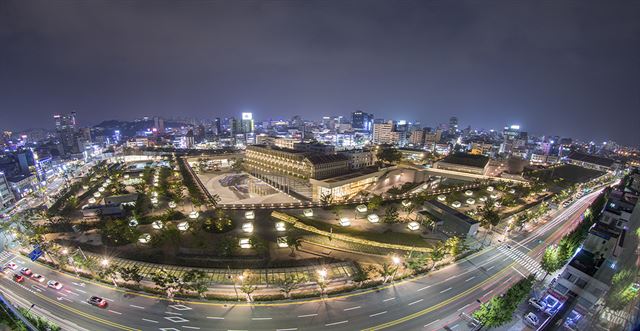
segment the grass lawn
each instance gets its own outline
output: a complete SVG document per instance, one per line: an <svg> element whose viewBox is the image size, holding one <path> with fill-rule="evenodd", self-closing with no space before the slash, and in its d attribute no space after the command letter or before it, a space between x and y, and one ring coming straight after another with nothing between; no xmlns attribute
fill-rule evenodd
<svg viewBox="0 0 640 331"><path fill-rule="evenodd" d="M383 233L360 231L346 227L342 227L336 224L332 224L312 219L302 217L297 219L303 223L317 228L324 231L331 231L333 228L333 232L351 236L357 238L369 240L383 243L403 245L425 247L430 247L432 246L417 234L401 233L388 231Z"/></svg>

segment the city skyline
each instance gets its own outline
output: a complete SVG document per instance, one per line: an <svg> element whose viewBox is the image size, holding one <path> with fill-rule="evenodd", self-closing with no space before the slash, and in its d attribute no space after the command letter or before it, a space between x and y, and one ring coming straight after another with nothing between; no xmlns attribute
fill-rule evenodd
<svg viewBox="0 0 640 331"><path fill-rule="evenodd" d="M250 110L258 118L289 118L295 114L314 119L323 115L344 114L361 109L382 118L405 119L433 125L446 122L450 116L460 117L462 127L497 128L517 122L530 131L598 141L609 139L636 146L640 133L633 128L640 106L636 90L640 70L637 14L640 6L615 4L602 8L594 2L547 4L522 3L480 6L472 3L408 3L404 6L390 6L382 1L360 9L359 2L336 2L326 5L282 2L269 4L245 3L241 5L219 2L200 7L188 3L177 8L156 3L151 10L143 3L67 6L49 3L31 4L8 2L0 10L0 43L6 51L0 57L4 73L0 79L0 112L16 112L30 116L8 116L3 122L3 130L48 127L51 113L78 111L84 124L95 124L108 119L131 119L142 116L213 118L226 117ZM602 114L614 114L603 121Z"/></svg>

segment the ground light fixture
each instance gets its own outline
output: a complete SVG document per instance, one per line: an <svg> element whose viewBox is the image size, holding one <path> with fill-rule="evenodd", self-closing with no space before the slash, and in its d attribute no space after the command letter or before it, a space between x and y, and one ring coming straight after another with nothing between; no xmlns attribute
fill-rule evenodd
<svg viewBox="0 0 640 331"><path fill-rule="evenodd" d="M246 211L245 214L245 218L251 220L255 219L255 212L253 211Z"/></svg>
<svg viewBox="0 0 640 331"><path fill-rule="evenodd" d="M356 211L360 213L366 213L367 211L367 206L363 204L361 204L356 207Z"/></svg>
<svg viewBox="0 0 640 331"><path fill-rule="evenodd" d="M408 223L407 228L412 231L414 231L419 230L420 226L420 224L418 222L414 221Z"/></svg>
<svg viewBox="0 0 640 331"><path fill-rule="evenodd" d="M162 222L163 221L157 220L152 223L152 228L158 230L162 229L164 225Z"/></svg>
<svg viewBox="0 0 640 331"><path fill-rule="evenodd" d="M176 208L177 206L177 205L174 201L170 201L168 204L168 207L171 208Z"/></svg>
<svg viewBox="0 0 640 331"><path fill-rule="evenodd" d="M277 222L276 221L275 226L276 231L281 232L282 232L286 231L286 227L284 222Z"/></svg>
<svg viewBox="0 0 640 331"><path fill-rule="evenodd" d="M466 201L467 204L471 205L475 204L476 200L475 202L475 199L471 198L468 198Z"/></svg>
<svg viewBox="0 0 640 331"><path fill-rule="evenodd" d="M454 201L451 205L453 206L451 207L457 208L461 207L461 202L459 201Z"/></svg>
<svg viewBox="0 0 640 331"><path fill-rule="evenodd" d="M253 223L249 222L242 224L242 228L243 232L248 233L253 233L254 229Z"/></svg>
<svg viewBox="0 0 640 331"><path fill-rule="evenodd" d="M378 215L374 213L375 214L369 214L367 217L368 221L371 223L378 223L379 221L379 217Z"/></svg>
<svg viewBox="0 0 640 331"><path fill-rule="evenodd" d="M411 201L409 200L402 200L401 204L405 207L407 207L411 205Z"/></svg>
<svg viewBox="0 0 640 331"><path fill-rule="evenodd" d="M288 243L287 242L287 237L285 236L281 237L278 237L277 240L277 244L279 248L285 248L289 247Z"/></svg>
<svg viewBox="0 0 640 331"><path fill-rule="evenodd" d="M444 201L446 200L446 196L444 195L438 195L437 199L440 201Z"/></svg>
<svg viewBox="0 0 640 331"><path fill-rule="evenodd" d="M313 209L307 208L309 209L304 209L303 213L305 217L312 217L314 214Z"/></svg>
<svg viewBox="0 0 640 331"><path fill-rule="evenodd" d="M491 192L495 191L494 190L494 187L490 186L489 185L486 189L486 191Z"/></svg>
<svg viewBox="0 0 640 331"><path fill-rule="evenodd" d="M248 249L252 248L249 238L242 238L240 239L239 240L239 246L244 249Z"/></svg>
<svg viewBox="0 0 640 331"><path fill-rule="evenodd" d="M148 233L143 233L138 239L139 242L145 244L150 242L151 240L151 235Z"/></svg>
<svg viewBox="0 0 640 331"><path fill-rule="evenodd" d="M347 227L351 225L351 222L349 218L344 217L340 219L339 224L344 227Z"/></svg>
<svg viewBox="0 0 640 331"><path fill-rule="evenodd" d="M128 222L130 223L128 223L130 227L134 227L138 225L139 224L137 220L134 218L133 218Z"/></svg>
<svg viewBox="0 0 640 331"><path fill-rule="evenodd" d="M473 194L473 191L469 190L466 190L465 193L465 195L470 196L474 195Z"/></svg>
<svg viewBox="0 0 640 331"><path fill-rule="evenodd" d="M195 219L199 217L199 212L197 211L192 211L191 213L190 211L189 218L191 219Z"/></svg>
<svg viewBox="0 0 640 331"><path fill-rule="evenodd" d="M189 223L185 221L181 222L177 225L178 230L183 231L187 231L189 228Z"/></svg>

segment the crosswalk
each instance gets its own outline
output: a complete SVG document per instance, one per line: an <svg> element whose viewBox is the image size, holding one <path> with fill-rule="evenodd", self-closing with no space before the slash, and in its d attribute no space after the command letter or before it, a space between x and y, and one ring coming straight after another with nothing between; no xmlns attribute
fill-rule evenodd
<svg viewBox="0 0 640 331"><path fill-rule="evenodd" d="M544 270L540 266L539 262L535 260L531 257L517 249L505 247L503 244L496 249L502 253L517 262L531 273L535 273L538 276L544 275Z"/></svg>
<svg viewBox="0 0 640 331"><path fill-rule="evenodd" d="M5 262L9 262L14 256L14 254L10 252L5 250L5 251L0 252L0 264L4 264Z"/></svg>

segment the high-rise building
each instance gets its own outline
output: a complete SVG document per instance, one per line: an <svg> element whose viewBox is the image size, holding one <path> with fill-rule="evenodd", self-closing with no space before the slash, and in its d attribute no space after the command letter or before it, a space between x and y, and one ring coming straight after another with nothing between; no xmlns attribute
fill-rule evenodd
<svg viewBox="0 0 640 331"><path fill-rule="evenodd" d="M222 133L221 119L218 117L214 118L213 127L215 135L221 135Z"/></svg>
<svg viewBox="0 0 640 331"><path fill-rule="evenodd" d="M76 138L77 129L76 112L71 112L64 114L56 114L52 117L54 117L56 132L61 143L65 153L80 153L80 148L78 145L78 141Z"/></svg>
<svg viewBox="0 0 640 331"><path fill-rule="evenodd" d="M451 135L455 135L458 129L458 118L454 116L449 119L449 127L448 127L450 136Z"/></svg>
<svg viewBox="0 0 640 331"><path fill-rule="evenodd" d="M155 116L157 117L154 117L154 127L157 131L158 134L165 134L164 119L160 117Z"/></svg>
<svg viewBox="0 0 640 331"><path fill-rule="evenodd" d="M387 121L389 122L378 124L380 123L373 123L373 143L380 144L387 144L392 143L392 134L394 127L393 121Z"/></svg>
<svg viewBox="0 0 640 331"><path fill-rule="evenodd" d="M367 132L371 132L373 124L374 117L373 115L362 111L357 111L352 113L352 128L356 130L366 131Z"/></svg>
<svg viewBox="0 0 640 331"><path fill-rule="evenodd" d="M254 128L254 122L253 117L251 112L243 112L242 115L242 121L241 125L242 131L241 133L249 133L253 132Z"/></svg>

